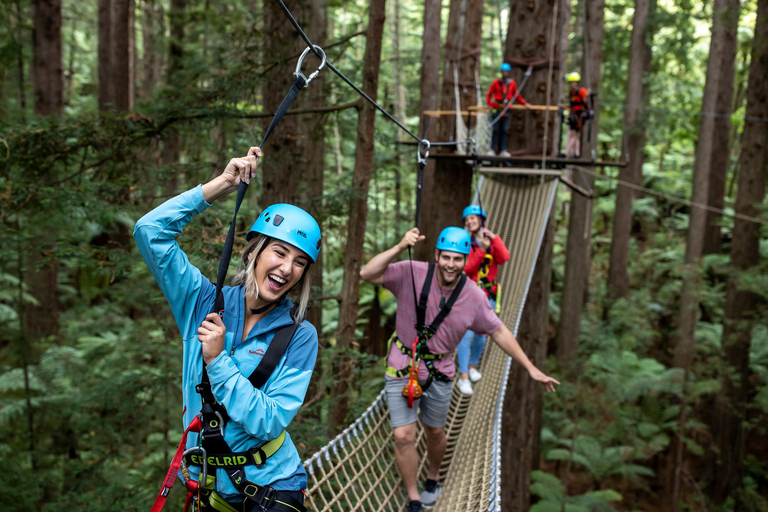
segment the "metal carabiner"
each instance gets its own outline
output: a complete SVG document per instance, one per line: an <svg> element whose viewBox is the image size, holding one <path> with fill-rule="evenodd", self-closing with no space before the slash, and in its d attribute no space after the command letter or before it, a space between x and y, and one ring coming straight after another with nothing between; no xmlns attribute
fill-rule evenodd
<svg viewBox="0 0 768 512"><path fill-rule="evenodd" d="M305 88L313 80L326 65L326 55L322 48L317 45L313 45L313 47L308 47L304 50L299 58L294 75L297 78L302 77L306 81ZM304 59L309 52L314 50L318 52L322 55L321 59L321 63L317 70L312 73L307 77L302 73L301 69Z"/></svg>
<svg viewBox="0 0 768 512"><path fill-rule="evenodd" d="M427 139L422 139L419 143L417 147L417 160L419 164L427 164L427 159L429 155L430 143ZM426 147L422 156L422 154L422 146Z"/></svg>
<svg viewBox="0 0 768 512"><path fill-rule="evenodd" d="M202 454L202 458L201 471L198 480L198 486L202 488L206 485L207 481L207 451L201 446L197 446L188 449L183 452L182 460L189 454L197 452L198 454Z"/></svg>

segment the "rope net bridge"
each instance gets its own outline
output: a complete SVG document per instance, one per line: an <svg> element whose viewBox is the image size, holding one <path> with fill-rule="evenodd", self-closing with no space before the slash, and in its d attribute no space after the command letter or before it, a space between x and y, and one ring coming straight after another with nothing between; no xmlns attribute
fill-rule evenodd
<svg viewBox="0 0 768 512"><path fill-rule="evenodd" d="M487 343L480 366L483 377L475 386L473 396L462 395L455 387L446 424L447 447L440 474L443 491L433 511L501 511L500 478L501 413L511 359L494 343ZM384 511L399 512L405 508L407 498L395 464L394 440L389 424L386 398L383 390L362 416L303 464L309 475L307 509L317 511ZM489 228L507 242L511 259L499 268L499 281L501 285L501 319L516 335L525 299L557 186L558 180L550 176L493 176L485 180L481 194L482 204L489 216ZM426 478L426 441L419 423L417 438L420 463L420 480Z"/></svg>

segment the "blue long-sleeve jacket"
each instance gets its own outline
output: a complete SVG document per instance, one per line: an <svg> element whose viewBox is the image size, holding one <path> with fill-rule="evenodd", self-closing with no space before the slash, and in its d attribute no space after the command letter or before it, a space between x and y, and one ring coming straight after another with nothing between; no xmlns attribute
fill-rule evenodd
<svg viewBox="0 0 768 512"><path fill-rule="evenodd" d="M234 452L244 451L276 438L291 422L304 400L316 359L318 343L315 327L305 321L300 325L270 378L260 390L253 387L248 378L262 358L277 329L292 322L290 300L266 314L242 340L245 309L244 286L223 288L226 309L222 319L227 329L224 351L207 366L213 394L218 402L224 405L231 419L224 431L225 440ZM197 329L211 310L215 299L215 286L194 267L175 239L192 217L210 206L203 198L202 190L199 186L163 203L139 220L134 230L134 235L141 253L168 301L181 333L183 342L183 419L185 429L202 408L201 398L194 388L201 380L203 367L202 346L197 337ZM246 477L260 485L271 485L278 490L299 490L306 487L307 477L290 435L286 433L285 442L262 469L246 465ZM216 472L216 491L226 498L237 496L237 492L223 469ZM189 433L187 448L198 445L198 434ZM197 479L198 467L192 467L189 472Z"/></svg>

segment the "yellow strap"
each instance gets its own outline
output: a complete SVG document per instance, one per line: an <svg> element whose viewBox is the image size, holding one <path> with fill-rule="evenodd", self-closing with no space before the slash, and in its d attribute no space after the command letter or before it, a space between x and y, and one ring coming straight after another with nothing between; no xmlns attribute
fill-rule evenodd
<svg viewBox="0 0 768 512"><path fill-rule="evenodd" d="M261 446L261 448L268 459L279 450L283 444L285 440L286 431L283 431L278 437L272 440ZM265 462L261 460L261 455L257 451L254 455L254 458L259 465Z"/></svg>
<svg viewBox="0 0 768 512"><path fill-rule="evenodd" d="M497 287L496 300L495 313L498 315L500 312L501 308L501 304L502 288L501 284L498 284Z"/></svg>
<svg viewBox="0 0 768 512"><path fill-rule="evenodd" d="M214 491L212 491L208 498L209 503L211 507L218 511L223 512L240 512L233 507Z"/></svg>

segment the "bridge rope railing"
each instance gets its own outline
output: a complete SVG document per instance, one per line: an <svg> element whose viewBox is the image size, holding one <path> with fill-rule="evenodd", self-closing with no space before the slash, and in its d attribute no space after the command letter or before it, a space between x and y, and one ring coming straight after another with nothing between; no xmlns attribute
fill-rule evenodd
<svg viewBox="0 0 768 512"><path fill-rule="evenodd" d="M440 474L443 490L434 511L501 511L500 487L501 417L511 360L495 343L488 343L480 363L483 378L475 385L474 396L465 396L454 389L446 425L447 447ZM361 416L326 445L303 463L308 475L307 509L318 512L385 511L399 512L404 509L407 500L395 462L394 442L385 395L383 390ZM489 228L503 238L510 252L510 260L500 267L499 278L502 290L500 318L516 334L525 299L557 186L558 179L526 176L494 176L486 180L481 195L483 207L488 211ZM426 441L419 424L417 436L421 479L426 477Z"/></svg>

